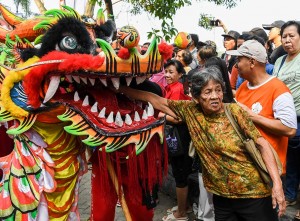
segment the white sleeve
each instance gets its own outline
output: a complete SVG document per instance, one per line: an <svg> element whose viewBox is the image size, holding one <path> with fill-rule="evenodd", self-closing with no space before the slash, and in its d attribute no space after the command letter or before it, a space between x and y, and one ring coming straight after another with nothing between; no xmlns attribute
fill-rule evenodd
<svg viewBox="0 0 300 221"><path fill-rule="evenodd" d="M297 129L297 117L294 102L292 95L288 92L286 92L277 97L274 101L273 106L274 117L277 119L279 119L282 123L284 125L291 128Z"/></svg>

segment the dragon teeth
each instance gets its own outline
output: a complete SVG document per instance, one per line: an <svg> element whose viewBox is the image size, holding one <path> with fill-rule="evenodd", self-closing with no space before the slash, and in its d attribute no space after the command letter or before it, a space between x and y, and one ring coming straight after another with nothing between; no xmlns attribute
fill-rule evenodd
<svg viewBox="0 0 300 221"><path fill-rule="evenodd" d="M132 120L129 114L126 114L125 117L125 124L130 125L132 124Z"/></svg>
<svg viewBox="0 0 300 221"><path fill-rule="evenodd" d="M118 111L116 115L115 122L116 125L120 127L122 127L124 123L121 116L120 112Z"/></svg>
<svg viewBox="0 0 300 221"><path fill-rule="evenodd" d="M130 85L133 78L134 77L126 77L126 82L128 87Z"/></svg>
<svg viewBox="0 0 300 221"><path fill-rule="evenodd" d="M98 112L98 106L97 108L98 102L95 102L91 109L91 112L96 113Z"/></svg>
<svg viewBox="0 0 300 221"><path fill-rule="evenodd" d="M57 90L59 86L60 80L60 76L52 76L50 79L50 83L43 102L44 103L48 102L52 97L53 97Z"/></svg>
<svg viewBox="0 0 300 221"><path fill-rule="evenodd" d="M143 77L136 77L136 83L139 84L144 82L145 81L147 77L145 76L141 76Z"/></svg>
<svg viewBox="0 0 300 221"><path fill-rule="evenodd" d="M105 87L107 87L107 83L106 78L100 78L100 80Z"/></svg>
<svg viewBox="0 0 300 221"><path fill-rule="evenodd" d="M85 77L80 77L81 80L86 84L87 84L87 78Z"/></svg>
<svg viewBox="0 0 300 221"><path fill-rule="evenodd" d="M147 114L150 118L150 116L154 116L154 109L151 103L149 101L148 103Z"/></svg>
<svg viewBox="0 0 300 221"><path fill-rule="evenodd" d="M112 110L106 120L107 123L113 123L114 121L113 116L113 112Z"/></svg>
<svg viewBox="0 0 300 221"><path fill-rule="evenodd" d="M93 78L89 78L89 80L92 86L96 85L95 84L95 79Z"/></svg>
<svg viewBox="0 0 300 221"><path fill-rule="evenodd" d="M143 113L142 118L143 120L147 120L148 118L148 116L146 110L144 110Z"/></svg>
<svg viewBox="0 0 300 221"><path fill-rule="evenodd" d="M77 76L73 76L72 74L72 77L75 81L76 82L79 84L80 84L80 78Z"/></svg>
<svg viewBox="0 0 300 221"><path fill-rule="evenodd" d="M98 116L100 118L105 118L105 115L106 107L103 107Z"/></svg>
<svg viewBox="0 0 300 221"><path fill-rule="evenodd" d="M80 98L78 93L77 90L74 94L74 101L76 102L80 100Z"/></svg>
<svg viewBox="0 0 300 221"><path fill-rule="evenodd" d="M111 78L111 80L116 90L117 89L118 90L120 85L120 81L119 78Z"/></svg>
<svg viewBox="0 0 300 221"><path fill-rule="evenodd" d="M84 105L84 107L89 105L89 99L87 94L86 97L85 97L83 102L82 105L83 107Z"/></svg>
<svg viewBox="0 0 300 221"><path fill-rule="evenodd" d="M135 111L134 120L134 121L139 122L141 120L139 115L137 111Z"/></svg>

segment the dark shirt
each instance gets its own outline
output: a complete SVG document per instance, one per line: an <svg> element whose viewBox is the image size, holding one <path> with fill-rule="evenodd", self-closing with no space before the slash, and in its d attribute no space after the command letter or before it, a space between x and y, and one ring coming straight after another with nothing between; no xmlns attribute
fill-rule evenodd
<svg viewBox="0 0 300 221"><path fill-rule="evenodd" d="M278 46L280 47L275 48L271 54L269 59L269 63L274 64L275 64L275 63L277 59L278 58L286 54L287 54L285 50L284 50L282 45Z"/></svg>
<svg viewBox="0 0 300 221"><path fill-rule="evenodd" d="M237 58L236 56L231 56L227 54L226 55L226 51L224 54L222 54L221 58L225 60L229 73L231 73L232 69L236 62ZM229 59L227 59L227 56L229 56Z"/></svg>

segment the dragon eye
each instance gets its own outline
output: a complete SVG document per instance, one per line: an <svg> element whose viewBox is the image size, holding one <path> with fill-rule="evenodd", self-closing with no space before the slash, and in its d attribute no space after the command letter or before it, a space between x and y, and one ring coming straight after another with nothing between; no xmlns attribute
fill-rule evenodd
<svg viewBox="0 0 300 221"><path fill-rule="evenodd" d="M67 36L65 37L61 40L61 41L59 45L62 50L65 49L70 49L68 50L76 49L78 45L76 38L75 38L71 36Z"/></svg>
<svg viewBox="0 0 300 221"><path fill-rule="evenodd" d="M136 36L130 35L129 39L131 42L134 41L135 37Z"/></svg>

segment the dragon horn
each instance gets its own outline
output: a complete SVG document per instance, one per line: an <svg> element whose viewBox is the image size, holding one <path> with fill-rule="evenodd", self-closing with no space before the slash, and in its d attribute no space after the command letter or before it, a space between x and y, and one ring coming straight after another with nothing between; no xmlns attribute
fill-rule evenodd
<svg viewBox="0 0 300 221"><path fill-rule="evenodd" d="M104 24L105 22L105 16L103 12L103 10L104 9L100 8L97 13L96 20L96 24L99 25L99 26Z"/></svg>
<svg viewBox="0 0 300 221"><path fill-rule="evenodd" d="M1 4L0 5L0 11L4 19L9 25L14 26L20 24L23 20L24 22L24 19L16 15L11 12Z"/></svg>

